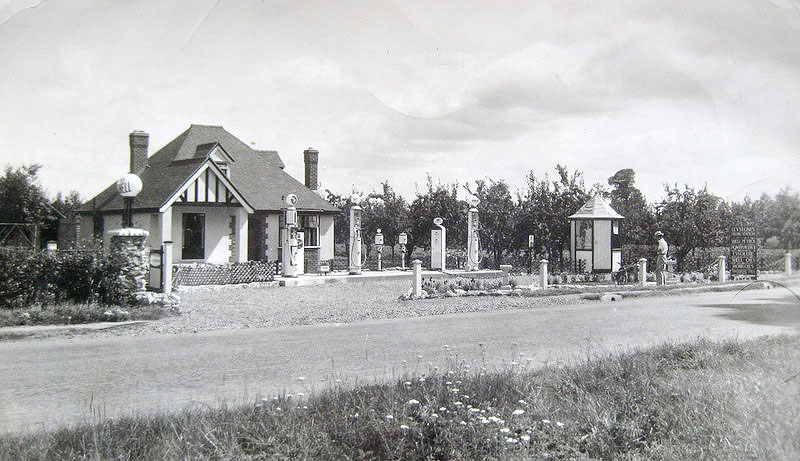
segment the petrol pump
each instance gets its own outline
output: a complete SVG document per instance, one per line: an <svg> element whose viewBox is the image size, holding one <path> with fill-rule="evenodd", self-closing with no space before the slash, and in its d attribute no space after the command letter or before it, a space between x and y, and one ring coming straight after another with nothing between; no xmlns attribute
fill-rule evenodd
<svg viewBox="0 0 800 461"><path fill-rule="evenodd" d="M382 232L380 228L377 228L374 240L375 246L377 253L377 270L382 272L382 253L384 241L384 235L380 232Z"/></svg>
<svg viewBox="0 0 800 461"><path fill-rule="evenodd" d="M350 251L349 258L349 273L352 275L356 275L361 274L361 268L363 264L361 247L362 245L361 226L362 214L362 208L357 205L353 205L350 209L350 217L349 221L350 225L349 234Z"/></svg>
<svg viewBox="0 0 800 461"><path fill-rule="evenodd" d="M298 231L298 217L296 208L297 198L295 194L290 194L285 197L285 202L287 206L285 213L282 247L282 275L285 277L295 277L299 274L303 274L303 260L304 256L303 245L303 233Z"/></svg>
<svg viewBox="0 0 800 461"><path fill-rule="evenodd" d="M407 240L407 234L404 232L399 234L398 238L398 242L400 246L401 256L401 269L405 271L405 257L407 249L406 250Z"/></svg>
<svg viewBox="0 0 800 461"><path fill-rule="evenodd" d="M480 202L477 197L472 197L469 202L471 206L467 212L468 230L467 253L467 258L466 271L475 271L479 270L480 258L479 225L479 213L476 207Z"/></svg>

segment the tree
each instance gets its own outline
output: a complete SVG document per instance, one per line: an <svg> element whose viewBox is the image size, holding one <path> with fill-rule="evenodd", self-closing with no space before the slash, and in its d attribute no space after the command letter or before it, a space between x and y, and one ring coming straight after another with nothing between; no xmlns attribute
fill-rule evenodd
<svg viewBox="0 0 800 461"><path fill-rule="evenodd" d="M399 234L410 230L411 224L409 206L403 197L395 193L388 181L381 182L382 192L369 194L363 206L365 222L371 236L380 228L384 237L385 245L391 246L392 254L392 261L394 261L395 249Z"/></svg>
<svg viewBox="0 0 800 461"><path fill-rule="evenodd" d="M538 247L536 253L547 257L554 266L557 262L559 267L565 268L563 253L569 248L569 226L568 217L577 211L590 198L590 194L586 191L581 173L577 171L570 174L565 166L556 165L557 179L553 180L546 174L543 179L538 179L533 172L529 172L527 179L527 189L518 197L519 209L519 217L517 221L517 246L522 247L527 245L527 234L535 235Z"/></svg>
<svg viewBox="0 0 800 461"><path fill-rule="evenodd" d="M666 196L656 207L656 218L658 228L663 231L676 260L678 270L685 270L685 258L696 248L702 248L711 246L715 243L720 230L722 202L720 198L708 192L705 187L699 191L685 185L682 191L676 186L665 185Z"/></svg>
<svg viewBox="0 0 800 461"><path fill-rule="evenodd" d="M612 208L626 218L622 222L622 234L626 242L641 245L649 242L654 232L655 217L651 207L647 202L640 190L634 186L635 182L635 173L633 169L622 169L608 179L608 184L613 187L610 196Z"/></svg>
<svg viewBox="0 0 800 461"><path fill-rule="evenodd" d="M464 186L466 190L481 201L478 205L480 228L480 236L483 247L494 260L494 267L498 268L502 262L504 254L513 250L516 241L515 228L516 207L506 183L502 181L488 180L476 180L474 192L468 185Z"/></svg>
<svg viewBox="0 0 800 461"><path fill-rule="evenodd" d="M461 247L466 240L466 217L467 203L457 198L458 183L447 185L439 183L434 187L432 179L428 175L427 192L423 194L418 194L410 206L411 234L408 239L408 247L410 252L416 247L430 247L430 231L433 225L433 219L440 216L444 221L443 225L447 228L446 243L448 248Z"/></svg>
<svg viewBox="0 0 800 461"><path fill-rule="evenodd" d="M34 164L16 168L6 167L4 174L0 179L0 223L23 223L40 224L57 219L58 214L50 204L45 192L40 185L37 176L42 165Z"/></svg>

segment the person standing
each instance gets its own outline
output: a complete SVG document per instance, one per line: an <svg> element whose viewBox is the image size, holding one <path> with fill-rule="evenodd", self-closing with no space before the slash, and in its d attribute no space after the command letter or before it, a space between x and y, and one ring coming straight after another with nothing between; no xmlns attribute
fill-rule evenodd
<svg viewBox="0 0 800 461"><path fill-rule="evenodd" d="M661 231L655 232L655 236L658 240L657 257L655 267L655 276L657 285L665 285L666 283L667 259L668 245Z"/></svg>

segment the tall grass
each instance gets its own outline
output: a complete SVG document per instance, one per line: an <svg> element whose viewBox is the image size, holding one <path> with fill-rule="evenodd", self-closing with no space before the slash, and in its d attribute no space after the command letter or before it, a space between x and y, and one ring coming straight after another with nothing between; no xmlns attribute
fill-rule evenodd
<svg viewBox="0 0 800 461"><path fill-rule="evenodd" d="M686 344L667 344L647 350L588 358L580 364L529 371L507 370L493 373L452 360L446 370L410 375L393 384L344 389L335 381L329 389L309 398L287 394L242 407L209 409L194 407L172 415L129 417L0 440L0 459L527 459L531 458L674 459L800 459L800 376L800 341L795 335L743 342L729 341L717 343L701 340Z"/></svg>

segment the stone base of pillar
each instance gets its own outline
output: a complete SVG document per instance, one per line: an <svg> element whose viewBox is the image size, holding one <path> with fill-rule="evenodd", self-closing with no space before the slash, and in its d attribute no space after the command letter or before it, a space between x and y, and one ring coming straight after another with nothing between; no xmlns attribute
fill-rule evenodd
<svg viewBox="0 0 800 461"><path fill-rule="evenodd" d="M109 231L110 239L109 258L111 262L121 268L118 283L122 295L128 298L130 302L136 302L137 294L140 299L146 291L149 263L148 252L145 242L149 234L146 230L131 228L123 228Z"/></svg>

